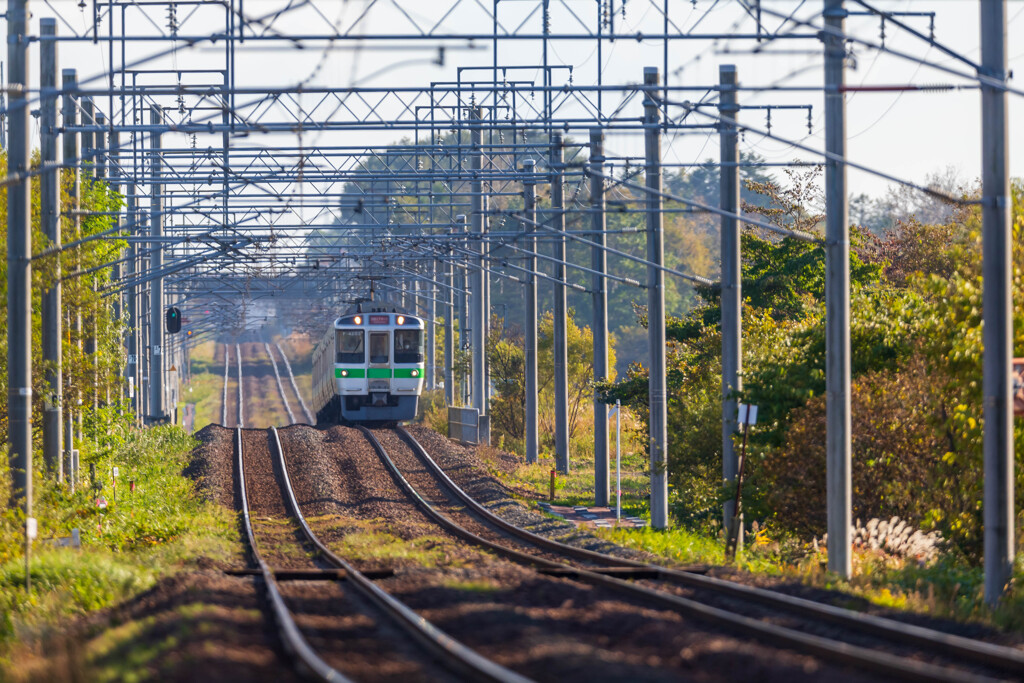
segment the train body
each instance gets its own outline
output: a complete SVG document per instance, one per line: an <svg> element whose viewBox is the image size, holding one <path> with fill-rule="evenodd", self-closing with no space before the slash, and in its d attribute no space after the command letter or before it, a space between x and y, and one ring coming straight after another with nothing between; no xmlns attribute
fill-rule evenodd
<svg viewBox="0 0 1024 683"><path fill-rule="evenodd" d="M319 424L341 421L356 422L394 422L413 419L416 415L419 397L423 389L425 369L424 323L423 319L392 309L359 307L336 319L317 344L313 353L313 391L314 407Z"/></svg>

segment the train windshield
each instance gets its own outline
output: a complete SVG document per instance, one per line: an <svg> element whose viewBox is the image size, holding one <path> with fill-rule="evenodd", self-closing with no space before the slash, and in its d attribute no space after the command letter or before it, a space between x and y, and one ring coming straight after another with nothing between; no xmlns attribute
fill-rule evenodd
<svg viewBox="0 0 1024 683"><path fill-rule="evenodd" d="M364 330L338 330L336 333L336 363L350 363L361 364L365 362Z"/></svg>
<svg viewBox="0 0 1024 683"><path fill-rule="evenodd" d="M395 330L394 334L395 340L395 363L421 363L424 359L423 331L419 330Z"/></svg>
<svg viewBox="0 0 1024 683"><path fill-rule="evenodd" d="M389 335L385 332L375 332L370 334L370 363L389 363Z"/></svg>

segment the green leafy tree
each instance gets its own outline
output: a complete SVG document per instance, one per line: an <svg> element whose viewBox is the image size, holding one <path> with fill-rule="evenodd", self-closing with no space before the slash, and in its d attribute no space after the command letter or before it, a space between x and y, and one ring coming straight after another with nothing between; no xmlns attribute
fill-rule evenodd
<svg viewBox="0 0 1024 683"><path fill-rule="evenodd" d="M524 434L525 382L525 359L523 337L518 331L504 331L498 326L492 327L488 348L492 384L496 394L491 403L491 422L493 433L505 436L507 444L519 447ZM567 326L568 423L570 440L589 430L592 418L593 374L593 335L589 327L578 327L571 310ZM553 314L549 311L540 320L538 326L538 399L539 427L542 443L550 448L553 444L554 425ZM614 369L615 355L614 340L609 340L609 365Z"/></svg>
<svg viewBox="0 0 1024 683"><path fill-rule="evenodd" d="M81 395L83 410L90 414L89 423L95 422L94 407L118 397L121 379L119 369L123 365L122 321L113 319L111 300L103 295L111 282L109 264L126 246L124 240L114 237L87 242L79 248L36 259L32 269L32 292L33 434L37 447L41 447L42 412L50 391L45 379L47 367L42 358L41 295L53 285L59 271L62 277L63 310L68 313L64 326L62 367L64 382L65 405L75 405ZM86 171L81 178L80 205L84 213L77 227L71 216L65 214L60 225L64 244L108 230L113 224L113 213L122 207L122 197ZM6 441L8 432L7 381L7 309L3 307L0 312L0 440ZM31 222L33 253L38 254L51 244L41 230L39 181L34 178L31 182ZM64 207L72 206L70 192L73 175L65 170L61 177L61 200ZM7 250L6 209L0 212L0 250ZM7 300L7 274L5 260L0 266L0 298ZM97 452L96 443L83 444L83 463ZM0 154L0 172L7 172L7 154ZM0 187L0 204L6 206L8 189ZM35 155L33 165L38 167L39 157ZM77 324L79 313L82 321L80 329Z"/></svg>

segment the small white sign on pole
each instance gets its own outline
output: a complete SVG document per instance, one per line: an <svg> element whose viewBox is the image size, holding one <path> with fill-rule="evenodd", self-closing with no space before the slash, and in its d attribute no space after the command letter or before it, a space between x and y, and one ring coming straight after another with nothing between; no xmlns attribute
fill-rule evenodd
<svg viewBox="0 0 1024 683"><path fill-rule="evenodd" d="M119 476L119 467L114 465L113 470L113 477L115 477L115 478Z"/></svg>
<svg viewBox="0 0 1024 683"><path fill-rule="evenodd" d="M738 424L743 425L755 425L757 422L758 405L742 404L742 403L738 405Z"/></svg>
<svg viewBox="0 0 1024 683"><path fill-rule="evenodd" d="M27 517L26 520L26 535L29 540L33 540L37 538L38 530L37 519L33 517Z"/></svg>

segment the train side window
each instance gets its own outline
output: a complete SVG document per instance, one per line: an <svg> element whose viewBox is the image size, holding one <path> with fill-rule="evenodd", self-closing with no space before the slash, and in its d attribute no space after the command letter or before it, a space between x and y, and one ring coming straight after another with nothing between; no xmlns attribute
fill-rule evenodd
<svg viewBox="0 0 1024 683"><path fill-rule="evenodd" d="M338 330L336 334L336 363L352 363L361 364L365 362L364 330Z"/></svg>
<svg viewBox="0 0 1024 683"><path fill-rule="evenodd" d="M421 363L424 359L424 353L423 334L421 330L395 330L394 334L395 340L395 363Z"/></svg>
<svg viewBox="0 0 1024 683"><path fill-rule="evenodd" d="M389 334L386 332L376 332L370 334L370 363L389 363Z"/></svg>

